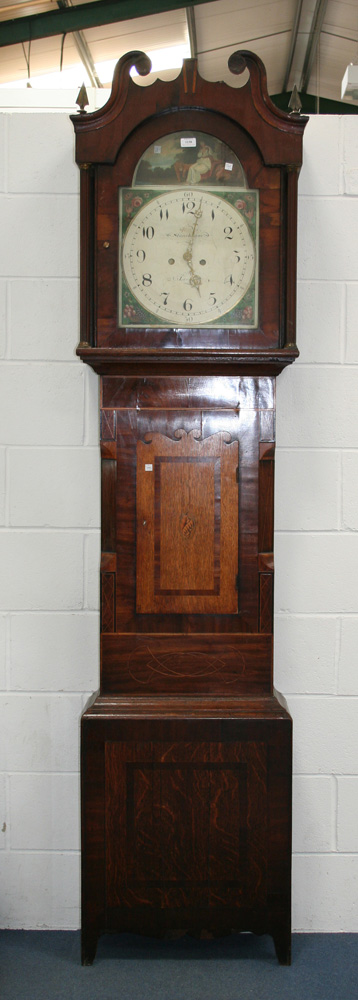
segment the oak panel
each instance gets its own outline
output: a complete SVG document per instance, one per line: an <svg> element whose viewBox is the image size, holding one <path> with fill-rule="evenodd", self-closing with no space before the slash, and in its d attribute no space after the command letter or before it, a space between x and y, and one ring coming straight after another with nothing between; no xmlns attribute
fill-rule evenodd
<svg viewBox="0 0 358 1000"><path fill-rule="evenodd" d="M101 503L102 513L101 536L101 546L103 552L116 552L116 487L117 465L116 461L102 458L101 464L102 468L101 485Z"/></svg>
<svg viewBox="0 0 358 1000"><path fill-rule="evenodd" d="M113 633L115 621L115 573L101 572L101 631L104 633Z"/></svg>
<svg viewBox="0 0 358 1000"><path fill-rule="evenodd" d="M267 835L267 782L266 747L260 743L210 744L204 743L106 743L106 840L107 902L109 907L154 903L163 907L219 904L240 907L245 894L249 891L251 900L262 903L266 895Z"/></svg>
<svg viewBox="0 0 358 1000"><path fill-rule="evenodd" d="M273 629L273 573L260 573L260 632L265 633L272 633Z"/></svg>
<svg viewBox="0 0 358 1000"><path fill-rule="evenodd" d="M116 434L116 414L115 409L101 409L101 441L110 441L115 440Z"/></svg>
<svg viewBox="0 0 358 1000"><path fill-rule="evenodd" d="M153 375L144 379L138 377L102 376L102 407L107 408L132 408L157 409L162 407L217 408L237 411L245 409L272 409L275 404L275 379L267 377L229 376L207 374L203 376L184 376L180 377L159 375Z"/></svg>
<svg viewBox="0 0 358 1000"><path fill-rule="evenodd" d="M209 634L157 635L149 634L106 635L102 637L102 692L129 694L136 691L145 694L159 692L170 694L194 691L198 694L221 693L241 694L271 692L272 651L272 635Z"/></svg>
<svg viewBox="0 0 358 1000"><path fill-rule="evenodd" d="M171 406L170 392L172 379L163 379L161 389L162 408L139 409L125 408L116 410L117 434L116 458L117 462L116 514L117 590L116 601L118 631L152 632L258 632L259 579L257 569L258 533L258 475L260 410L250 407L235 410L216 408L214 394L212 398L212 408L204 410ZM138 438L145 442L155 433L162 433L175 443L182 429L204 439L220 433L230 436L232 442L238 441L239 453L239 482L235 502L239 509L239 552L236 568L238 591L234 614L196 613L193 608L184 613L176 611L157 611L153 613L136 613L136 459ZM249 379L247 397L249 401L262 404L272 401L272 379ZM133 381L129 380L128 391L132 402L138 392L133 393ZM195 386L198 392L203 393L204 378ZM113 442L108 442L101 448L112 446ZM220 398L225 388L221 385ZM212 393L215 388L210 380Z"/></svg>
<svg viewBox="0 0 358 1000"><path fill-rule="evenodd" d="M232 613L237 612L237 597L236 582L238 558L238 487L237 483L238 445L220 433L199 441L193 432L178 431L178 438L174 440L154 433L148 442L139 441L137 447L137 589L136 610L141 613L171 612Z"/></svg>
<svg viewBox="0 0 358 1000"><path fill-rule="evenodd" d="M272 410L266 410L262 409L260 413L260 440L263 442L273 442L275 439L275 412Z"/></svg>
<svg viewBox="0 0 358 1000"><path fill-rule="evenodd" d="M258 542L259 552L273 552L274 514L274 462L272 458L267 456L259 461L259 521Z"/></svg>

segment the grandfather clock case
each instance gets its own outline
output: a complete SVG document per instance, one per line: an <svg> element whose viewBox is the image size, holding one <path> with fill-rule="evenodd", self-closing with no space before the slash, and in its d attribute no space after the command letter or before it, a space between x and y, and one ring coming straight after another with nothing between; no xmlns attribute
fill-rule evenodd
<svg viewBox="0 0 358 1000"><path fill-rule="evenodd" d="M72 116L76 137L76 159L81 171L81 338L77 354L100 375L102 483L101 633L101 686L82 716L82 961L92 963L100 934L119 930L164 935L167 930L220 935L232 930L272 934L279 962L290 963L291 919L291 718L273 692L273 527L276 376L298 356L295 338L297 179L302 160L302 134L307 119L279 111L268 98L265 69L257 56L243 50L230 57L229 70L240 77L241 87L202 80L195 60L187 60L176 79L141 87L129 76L132 65L144 76L151 68L146 55L132 51L117 63L110 100L99 111Z"/></svg>

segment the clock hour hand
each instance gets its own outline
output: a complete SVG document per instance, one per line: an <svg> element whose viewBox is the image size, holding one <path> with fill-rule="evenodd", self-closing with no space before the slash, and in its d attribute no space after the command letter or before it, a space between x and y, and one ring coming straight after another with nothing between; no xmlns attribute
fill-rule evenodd
<svg viewBox="0 0 358 1000"><path fill-rule="evenodd" d="M191 249L187 249L183 255L183 259L187 262L190 272L190 276L189 283L192 286L197 288L199 295L202 293L200 293L201 277L196 275L192 264L192 254Z"/></svg>
<svg viewBox="0 0 358 1000"><path fill-rule="evenodd" d="M190 283L190 285L196 288L199 294L199 296L201 295L200 288L202 281L201 277L197 275L193 272L191 275L189 283Z"/></svg>

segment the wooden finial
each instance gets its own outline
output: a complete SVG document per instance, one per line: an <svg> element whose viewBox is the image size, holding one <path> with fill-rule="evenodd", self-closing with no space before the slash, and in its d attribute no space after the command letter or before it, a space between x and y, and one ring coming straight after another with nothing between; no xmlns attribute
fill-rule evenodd
<svg viewBox="0 0 358 1000"><path fill-rule="evenodd" d="M302 103L297 88L296 84L295 84L292 91L290 99L288 105L291 114L295 113L300 114L302 107Z"/></svg>
<svg viewBox="0 0 358 1000"><path fill-rule="evenodd" d="M75 103L79 106L79 114L86 114L85 107L89 105L89 101L85 84L82 84Z"/></svg>

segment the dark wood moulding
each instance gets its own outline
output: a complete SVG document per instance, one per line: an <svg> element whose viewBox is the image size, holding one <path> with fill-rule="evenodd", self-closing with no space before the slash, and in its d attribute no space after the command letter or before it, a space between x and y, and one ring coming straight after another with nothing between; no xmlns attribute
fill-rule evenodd
<svg viewBox="0 0 358 1000"><path fill-rule="evenodd" d="M197 371L203 375L224 374L253 376L258 373L277 376L286 367L294 362L299 355L298 348L280 349L268 352L248 351L246 353L221 350L189 351L171 348L161 352L137 350L127 351L117 348L92 348L80 345L77 349L77 355L100 375L138 375L149 376L153 373L167 375L186 375L193 374Z"/></svg>

